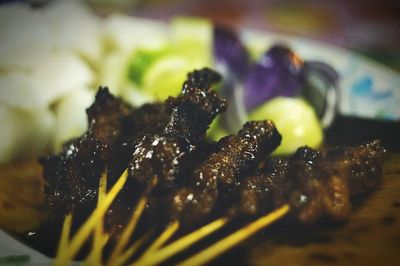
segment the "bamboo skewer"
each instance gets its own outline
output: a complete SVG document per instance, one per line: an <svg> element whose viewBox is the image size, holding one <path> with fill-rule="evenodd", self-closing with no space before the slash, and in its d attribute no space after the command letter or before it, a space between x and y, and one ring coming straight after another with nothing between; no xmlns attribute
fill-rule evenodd
<svg viewBox="0 0 400 266"><path fill-rule="evenodd" d="M150 254L159 249L176 231L179 227L179 222L177 221L175 221L171 223L149 247L143 254L142 257L145 257Z"/></svg>
<svg viewBox="0 0 400 266"><path fill-rule="evenodd" d="M155 265L164 261L167 259L188 248L195 243L205 237L211 234L222 227L229 221L225 218L221 218L214 221L186 235L166 246L156 251L148 256L146 256L136 262L137 265L148 266Z"/></svg>
<svg viewBox="0 0 400 266"><path fill-rule="evenodd" d="M98 221L102 218L109 207L117 195L124 185L127 179L128 173L126 169L118 180L104 198L103 204L98 208L97 207L86 221L80 228L70 242L70 244L66 250L60 252L58 258L57 256L56 265L66 265L64 264L57 264L57 260L61 263L67 262L73 259L79 250L87 239L90 234L95 227Z"/></svg>
<svg viewBox="0 0 400 266"><path fill-rule="evenodd" d="M281 207L249 224L226 237L214 244L177 265L181 266L185 266L202 265L217 257L219 255L251 236L268 225L278 220L289 212L290 208L289 205L286 204Z"/></svg>
<svg viewBox="0 0 400 266"><path fill-rule="evenodd" d="M55 265L67 265L68 263L68 259L64 260L63 259L61 255L63 251L67 249L69 244L69 238L72 222L72 217L73 217L72 213L68 213L70 214L67 214L64 220L62 231L57 252L55 263Z"/></svg>
<svg viewBox="0 0 400 266"><path fill-rule="evenodd" d="M122 234L107 263L109 265L119 265L119 260L122 265L128 258L127 256L130 252L132 256L141 244L141 242L139 239L134 245L124 252L123 251L132 235L143 212L147 202L147 195L156 184L157 180L157 176L153 176L153 177L150 181L149 185L144 194L139 200L133 212L131 217Z"/></svg>
<svg viewBox="0 0 400 266"><path fill-rule="evenodd" d="M151 231L149 232L148 232L142 237L134 243L124 252L117 257L115 261L112 261L110 265L126 265L126 263L135 253L143 244L143 243L147 241L148 237L151 235Z"/></svg>
<svg viewBox="0 0 400 266"><path fill-rule="evenodd" d="M85 265L97 265L101 264L102 260L102 251L109 238L109 235L105 234L103 229L104 223L102 218L97 223L95 229L93 238L92 247L90 253L85 261ZM100 178L99 185L98 196L97 207L98 209L102 205L107 192L107 168L102 174Z"/></svg>
<svg viewBox="0 0 400 266"><path fill-rule="evenodd" d="M90 232L95 226L99 219L103 219L102 218L104 214L126 182L128 174L127 169L121 176L110 191L105 197L103 203L100 207L95 209L95 210L89 218L85 223L79 230L71 241L70 249L68 253L69 257L73 258L76 254L79 249L85 241L90 233Z"/></svg>
<svg viewBox="0 0 400 266"><path fill-rule="evenodd" d="M69 238L72 222L72 213L68 214L65 218L55 264L63 266L68 265L88 238L91 233L94 232L93 239L92 249L85 261L86 265L97 264L101 264L102 260L102 251L109 238L108 234L104 233L104 224L103 219L105 213L112 203L115 198L126 182L128 174L126 169L108 193L107 192L107 177L105 173L101 176L99 187L97 208L93 212L70 241ZM132 265L151 266L156 265L174 256L222 227L228 222L228 218L220 218L186 235L163 247L162 247L172 236L179 229L179 222L175 221L169 225ZM201 265L210 261L251 236L268 225L278 220L289 212L290 208L286 203L285 205L247 225L183 261L178 265L182 266ZM147 239L150 234L150 231L126 249L126 247L129 242L146 205L148 191L139 200L131 217L123 232L119 241L114 248L106 265L125 265L132 256ZM156 184L156 178L153 178L151 183Z"/></svg>
<svg viewBox="0 0 400 266"><path fill-rule="evenodd" d="M135 229L139 219L141 215L142 214L147 201L147 197L143 196L144 197L141 197L132 215L130 220L126 226L121 236L108 261L108 265L109 264L118 257L126 246Z"/></svg>

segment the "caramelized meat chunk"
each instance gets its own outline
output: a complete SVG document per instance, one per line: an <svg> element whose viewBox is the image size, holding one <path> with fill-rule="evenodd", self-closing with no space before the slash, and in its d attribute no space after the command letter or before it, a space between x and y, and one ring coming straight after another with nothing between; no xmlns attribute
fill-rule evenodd
<svg viewBox="0 0 400 266"><path fill-rule="evenodd" d="M350 192L350 196L356 196L363 193L371 191L379 182L383 169L382 169L385 151L378 140L377 140L356 146L339 147L328 152L327 155L327 160L331 164L323 166L326 168L330 168L329 171L334 172L341 176L346 176L349 183Z"/></svg>
<svg viewBox="0 0 400 266"><path fill-rule="evenodd" d="M329 172L325 171L324 166L328 161L320 152L307 147L303 147L298 149L290 161L291 165L289 175L293 180L293 186L290 195L290 200L296 208L297 217L302 222L307 224L312 223L326 216L338 221L343 220L348 216L350 209L348 187L346 176L336 176Z"/></svg>
<svg viewBox="0 0 400 266"><path fill-rule="evenodd" d="M187 221L189 220L194 221L211 213L216 207L219 196L224 197L225 191L240 182L240 177L247 171L251 171L256 165L279 145L281 138L274 125L271 121L253 121L245 124L238 134L225 137L218 142L216 151L195 169L193 175L185 182L188 186L173 193L170 199L171 200L169 205L170 215Z"/></svg>
<svg viewBox="0 0 400 266"><path fill-rule="evenodd" d="M156 105L147 105L135 110L120 99L110 94L107 88L100 88L96 95L94 103L87 110L89 129L80 137L66 143L61 154L48 156L40 160L44 170L44 177L46 181L45 191L51 215L62 216L72 208L76 211L88 212L95 206L97 199L97 193L100 176L107 168L110 179L110 185L119 177L128 163L137 140L142 138L144 134L158 130L166 124L165 118L162 114L163 109Z"/></svg>
<svg viewBox="0 0 400 266"><path fill-rule="evenodd" d="M194 186L201 187L213 186L216 182L227 185L232 185L238 183L240 178L245 172L250 170L256 166L258 162L266 158L280 143L281 137L272 121L267 120L265 121L252 121L246 123L237 135L232 135L222 138L218 143L218 150L213 154L196 170L193 178Z"/></svg>
<svg viewBox="0 0 400 266"><path fill-rule="evenodd" d="M378 184L382 175L382 168L385 152L379 141L371 141L373 142L363 144L353 147L340 147L332 150L324 156L315 156L311 158L304 154L304 151L300 150L293 158L293 164L290 175L296 178L296 183L297 189L293 188L291 199L294 205L298 207L298 216L300 221L306 223L314 222L324 216L327 216L336 221L341 221L347 218L351 209L350 198L369 191ZM316 153L314 150L308 153ZM302 150L311 150L306 148Z"/></svg>
<svg viewBox="0 0 400 266"><path fill-rule="evenodd" d="M301 147L290 159L276 158L267 160L264 167L254 175L247 178L239 185L239 203L235 207L235 211L247 215L257 215L277 207L287 202L291 204L297 220L305 224L310 224L324 218L328 218L335 221L342 221L347 218L351 209L350 201L351 197L369 191L378 184L381 175L384 156L384 150L378 140L368 143L353 147L340 147L332 150L325 155L319 151L306 147Z"/></svg>
<svg viewBox="0 0 400 266"><path fill-rule="evenodd" d="M168 123L162 132L152 136L146 135L139 143L136 147L129 165L130 176L140 183L144 183L155 176L162 187L169 188L174 186L182 168L184 164L204 141L206 131L210 124L217 114L224 111L226 107L226 101L218 97L216 93L211 89L210 85L214 82L218 80L219 75L208 69L203 69L189 74L188 79L184 84L181 94L176 98L170 97L166 103L170 110L170 118Z"/></svg>
<svg viewBox="0 0 400 266"><path fill-rule="evenodd" d="M287 201L287 194L290 189L291 185L290 179L288 179L289 163L287 159L281 158L271 158L266 161L264 166L255 174L245 178L239 186L238 191L238 196L239 200L231 211L231 215L235 214L236 215L240 214L248 216L253 216L268 212L279 206L284 205Z"/></svg>
<svg viewBox="0 0 400 266"><path fill-rule="evenodd" d="M94 104L87 110L89 128L86 133L82 136L65 144L64 149L59 155L51 155L45 158L40 161L43 166L46 183L45 189L47 200L51 213L64 213L70 209L78 205L84 207L88 203L91 207L96 201L97 191L100 174L105 170L106 162L110 159L114 152L119 150L118 141L121 135L124 121L131 114L132 109L121 101L110 94L107 88L100 88L96 96Z"/></svg>

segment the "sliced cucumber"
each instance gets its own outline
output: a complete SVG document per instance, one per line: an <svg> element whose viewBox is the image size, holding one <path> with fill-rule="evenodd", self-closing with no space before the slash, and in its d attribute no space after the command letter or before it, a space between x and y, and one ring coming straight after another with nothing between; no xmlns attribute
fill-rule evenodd
<svg viewBox="0 0 400 266"><path fill-rule="evenodd" d="M181 91L182 85L188 72L211 65L212 26L210 22L204 19L180 17L171 20L171 36L169 44L154 46L144 46L136 47L129 61L126 75L133 88L141 89L145 93L157 100L163 100L169 96L176 96Z"/></svg>
<svg viewBox="0 0 400 266"><path fill-rule="evenodd" d="M273 121L282 136L282 140L281 144L275 152L274 155L286 155L292 153L300 146L306 145L316 149L322 142L323 138L323 132L321 126L313 108L308 103L302 99L298 98L278 97L264 104L249 114L249 118L252 120L258 120L269 119Z"/></svg>
<svg viewBox="0 0 400 266"><path fill-rule="evenodd" d="M146 91L147 92L152 95L159 100L163 100L170 96L174 96L178 95L181 90L183 82L186 78L187 73L195 69L203 67L204 63L200 61L194 61L184 56L176 55L170 55L160 59L156 62L152 64L146 72L143 78L143 86Z"/></svg>
<svg viewBox="0 0 400 266"><path fill-rule="evenodd" d="M143 78L145 73L151 65L157 61L161 56L165 55L168 51L168 47L162 47L155 49L143 48L135 50L132 55L130 61L128 68L128 76L129 80L139 87L143 85Z"/></svg>

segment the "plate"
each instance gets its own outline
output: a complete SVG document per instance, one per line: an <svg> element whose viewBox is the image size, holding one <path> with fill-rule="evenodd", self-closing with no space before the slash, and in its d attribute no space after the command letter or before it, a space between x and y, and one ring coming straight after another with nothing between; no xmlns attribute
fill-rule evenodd
<svg viewBox="0 0 400 266"><path fill-rule="evenodd" d="M38 252L18 241L14 238L2 230L0 230L0 265L50 265L52 261L51 259Z"/></svg>

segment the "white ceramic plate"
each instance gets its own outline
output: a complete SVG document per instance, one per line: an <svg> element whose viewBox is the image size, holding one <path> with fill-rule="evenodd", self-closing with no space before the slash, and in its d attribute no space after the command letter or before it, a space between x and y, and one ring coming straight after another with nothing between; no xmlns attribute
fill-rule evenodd
<svg viewBox="0 0 400 266"><path fill-rule="evenodd" d="M6 233L0 229L0 265L7 265L11 266L16 265L47 265L51 264L51 259L45 256L29 247L18 241L14 238Z"/></svg>

